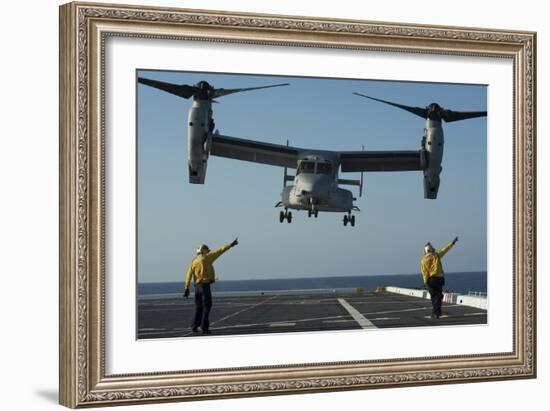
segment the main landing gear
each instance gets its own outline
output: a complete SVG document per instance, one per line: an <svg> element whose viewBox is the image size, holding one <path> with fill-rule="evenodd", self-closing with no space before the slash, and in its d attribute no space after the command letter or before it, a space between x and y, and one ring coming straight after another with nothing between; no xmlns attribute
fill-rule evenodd
<svg viewBox="0 0 550 411"><path fill-rule="evenodd" d="M291 212L286 209L285 208L285 212L281 211L280 214L279 219L281 224L285 219L289 222L287 223L291 223L292 219L292 212Z"/></svg>
<svg viewBox="0 0 550 411"><path fill-rule="evenodd" d="M356 226L355 225L355 216L350 213L346 215L344 215L343 219L343 223L345 227L349 222L352 227Z"/></svg>

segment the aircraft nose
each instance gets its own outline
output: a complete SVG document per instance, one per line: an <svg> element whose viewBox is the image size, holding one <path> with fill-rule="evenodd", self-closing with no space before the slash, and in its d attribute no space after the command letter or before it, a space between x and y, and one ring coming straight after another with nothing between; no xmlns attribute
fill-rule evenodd
<svg viewBox="0 0 550 411"><path fill-rule="evenodd" d="M317 198L322 198L326 197L327 193L327 188L325 183L322 179L316 178L312 178L302 181L299 188L302 195L309 195L313 196Z"/></svg>

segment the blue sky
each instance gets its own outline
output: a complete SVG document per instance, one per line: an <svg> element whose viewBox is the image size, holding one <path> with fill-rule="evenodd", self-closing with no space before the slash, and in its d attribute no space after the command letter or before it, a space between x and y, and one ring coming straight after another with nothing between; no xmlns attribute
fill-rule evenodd
<svg viewBox="0 0 550 411"><path fill-rule="evenodd" d="M239 237L240 245L216 261L217 277L224 280L417 273L424 243L430 241L438 248L459 235L461 242L445 257L444 266L447 272L486 270L487 233L487 121L482 118L444 124L445 147L438 200L423 199L422 172L365 173L363 196L355 202L362 211L356 214L356 227L342 226L342 213L320 213L317 219L307 218L307 213L294 211L293 223L279 223L277 204L282 188L283 168L210 156L205 185L189 185L187 173L187 114L192 102L140 84L137 88L138 206L138 281L181 281L198 245L204 242L214 249ZM419 150L425 121L405 111L353 95L354 91L406 105L423 107L435 101L447 109L474 111L487 110L487 88L483 85L462 85L335 79L329 79L151 71L141 70L139 76L180 84L194 84L204 79L217 88L250 87L288 82L290 86L223 96L214 107L214 117L220 133L229 136L282 144L288 139L292 146L331 150L383 150ZM341 178L358 178L360 173L340 173ZM357 188L349 187L358 198Z"/></svg>

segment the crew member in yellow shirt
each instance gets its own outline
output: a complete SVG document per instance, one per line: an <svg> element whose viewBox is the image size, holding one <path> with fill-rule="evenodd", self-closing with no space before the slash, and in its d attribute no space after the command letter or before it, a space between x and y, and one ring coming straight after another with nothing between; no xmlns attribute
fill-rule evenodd
<svg viewBox="0 0 550 411"><path fill-rule="evenodd" d="M424 247L424 254L421 260L421 271L424 282L430 295L433 308L432 314L432 318L437 319L442 316L441 308L443 296L443 287L445 283L444 273L441 262L442 257L455 245L458 240L457 236L453 241L445 246L440 250L436 252L433 246L428 242Z"/></svg>
<svg viewBox="0 0 550 411"><path fill-rule="evenodd" d="M192 279L193 280L195 289L195 313L192 325L192 331L197 333L200 326L203 334L210 334L209 323L209 315L212 305L211 284L215 282L215 271L213 265L214 261L231 248L238 244L237 238L233 242L211 252L208 246L203 244L197 250L197 256L192 262L189 267L186 278L184 297L188 298L190 292L189 288Z"/></svg>

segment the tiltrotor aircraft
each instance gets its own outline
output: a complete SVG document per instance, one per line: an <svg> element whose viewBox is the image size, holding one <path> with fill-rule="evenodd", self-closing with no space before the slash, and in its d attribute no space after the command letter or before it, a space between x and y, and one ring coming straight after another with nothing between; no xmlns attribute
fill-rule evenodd
<svg viewBox="0 0 550 411"><path fill-rule="evenodd" d="M420 149L415 151L330 151L293 147L288 145L280 145L221 135L215 128L212 106L216 98L240 92L285 86L289 83L255 87L231 89L215 88L205 81L201 81L194 85L180 85L144 78L138 78L139 83L188 99L193 97L193 102L188 114L188 164L189 182L193 184L204 184L209 155L276 166L284 168L282 199L275 206L285 208L279 214L279 221L292 222L292 210L306 210L309 216L317 217L319 212L344 212L343 224L355 226L355 216L351 213L360 209L353 204L356 199L350 190L342 189L340 185L358 186L361 197L363 186L363 172L424 171L424 198L435 199L439 188L444 139L441 120L449 122L487 115L486 111L472 112L458 112L444 109L434 102L425 108L407 106L371 97L358 93L354 94L403 109L426 119L426 123ZM339 179L338 171L345 172L361 172L361 180ZM287 173L287 168L296 169L294 176Z"/></svg>

